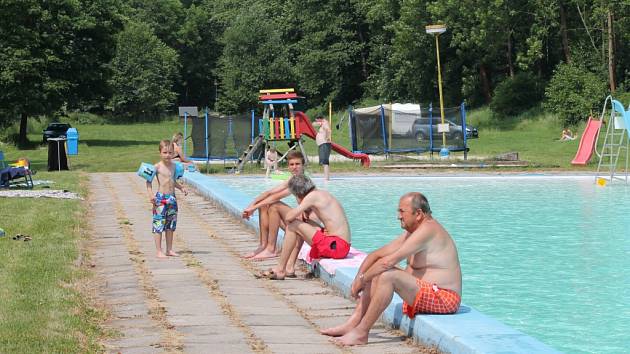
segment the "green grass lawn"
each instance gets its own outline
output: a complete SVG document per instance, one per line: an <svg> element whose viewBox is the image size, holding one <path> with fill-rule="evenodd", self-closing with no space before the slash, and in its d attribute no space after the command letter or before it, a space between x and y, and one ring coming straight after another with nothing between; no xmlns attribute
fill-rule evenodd
<svg viewBox="0 0 630 354"><path fill-rule="evenodd" d="M175 132L181 129L175 119L158 123L115 124L100 125L72 124L79 131L79 154L75 156L69 156L70 169L74 171L79 170L89 172L118 171L135 171L141 162L155 162L159 161L158 144L161 139L170 139ZM31 161L32 167L36 170L43 170L47 168L48 148L47 144L35 144L32 148L20 150L9 144L0 147L4 151L7 160L15 160L20 157L26 157ZM33 142L41 142L41 131L29 133L29 140Z"/></svg>
<svg viewBox="0 0 630 354"><path fill-rule="evenodd" d="M591 164L584 167L571 165L571 161L574 157L579 145L579 139L571 141L559 141L562 126L553 116L543 115L527 116L527 115L504 122L496 122L489 118L490 113L486 110L474 111L470 114L470 125L478 126L480 139L469 139L470 154L471 158L492 158L499 154L509 152L518 152L520 159L532 163L533 168L563 169L581 171L590 171L594 170L596 159L592 159ZM585 127L581 126L575 129L580 135Z"/></svg>
<svg viewBox="0 0 630 354"><path fill-rule="evenodd" d="M0 224L7 236L0 238L0 320L0 353L82 353L99 351L98 338L103 335L100 325L104 314L91 304L83 292L79 291L80 284L89 279L90 274L83 268L74 265L81 251L78 245L86 236L85 205L83 201L42 198L0 198ZM51 173L41 172L36 177L55 181L53 188L73 190L85 196L87 192L81 181L86 174L74 172ZM12 240L15 234L31 235L32 241Z"/></svg>

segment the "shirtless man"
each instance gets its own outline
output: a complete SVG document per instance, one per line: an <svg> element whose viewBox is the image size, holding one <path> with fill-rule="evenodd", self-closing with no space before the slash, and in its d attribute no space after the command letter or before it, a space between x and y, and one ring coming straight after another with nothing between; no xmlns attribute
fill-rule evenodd
<svg viewBox="0 0 630 354"><path fill-rule="evenodd" d="M360 267L351 287L351 296L359 299L355 311L345 323L336 327L321 330L322 334L338 337L335 341L342 345L367 344L369 331L391 301L394 291L404 300L403 313L412 318L418 313L446 314L455 313L460 306L462 289L461 272L456 246L449 234L431 215L431 211L426 197L419 192L411 192L402 196L399 202L398 218L404 231L401 236L367 256ZM397 267L398 263L406 258L408 266L403 270Z"/></svg>
<svg viewBox="0 0 630 354"><path fill-rule="evenodd" d="M258 277L264 277L275 280L281 280L294 273L294 268L300 247L305 240L311 247L310 254L311 258L330 258L341 259L346 257L350 249L351 236L348 221L344 210L338 200L328 192L324 190L318 190L310 179L303 175L296 175L289 180L288 187L291 193L295 195L299 203L297 207L293 209L282 203L275 204L272 209L280 215L287 224L282 250L278 264L268 271L259 274ZM322 224L317 223L310 218L311 214Z"/></svg>
<svg viewBox="0 0 630 354"><path fill-rule="evenodd" d="M319 129L316 135L316 143L318 147L319 164L323 166L324 174L324 178L327 182L330 178L329 165L329 159L331 151L332 141L331 137L332 135L332 131L328 122L323 116L318 116L313 124L314 126L318 126Z"/></svg>
<svg viewBox="0 0 630 354"><path fill-rule="evenodd" d="M257 209L259 212L259 222L260 236L259 245L256 250L244 256L246 258L260 260L277 256L276 249L276 244L277 234L281 224L282 220L278 213L270 213L270 207L291 194L288 188L288 181L284 181L279 185L262 193L255 198L248 207L243 210L242 217L248 220ZM297 151L292 151L287 154L288 169L292 175L303 174L304 158L301 152Z"/></svg>

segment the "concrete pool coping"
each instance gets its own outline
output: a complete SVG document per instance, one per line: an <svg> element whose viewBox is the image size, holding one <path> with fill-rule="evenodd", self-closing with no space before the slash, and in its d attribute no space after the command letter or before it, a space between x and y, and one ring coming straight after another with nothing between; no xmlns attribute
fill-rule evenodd
<svg viewBox="0 0 630 354"><path fill-rule="evenodd" d="M408 336L423 343L436 346L443 351L453 353L533 353L560 353L536 339L504 324L462 303L459 311L454 315L418 315L412 320L402 314L402 300L396 294L381 318L387 324L402 331ZM237 190L233 189L216 178L198 173L192 173L186 172L184 176L186 182L195 187L199 193L219 204L232 215L239 218L243 209L251 202L252 198ZM315 262L311 266L316 275L348 297L350 285L356 274L358 268L338 268L334 275L327 272ZM242 220L246 225L254 230L258 230L258 216L256 215L248 220Z"/></svg>

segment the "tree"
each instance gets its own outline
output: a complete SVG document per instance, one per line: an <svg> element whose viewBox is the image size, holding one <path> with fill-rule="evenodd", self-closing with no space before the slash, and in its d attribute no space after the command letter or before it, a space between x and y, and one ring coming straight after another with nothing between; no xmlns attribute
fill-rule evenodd
<svg viewBox="0 0 630 354"><path fill-rule="evenodd" d="M120 4L115 0L91 0L81 1L63 0L51 2L12 0L0 1L0 34L0 63L0 112L5 113L4 124L9 124L19 118L20 122L19 143L24 145L27 141L26 132L28 116L49 114L59 110L65 104L76 105L85 100L98 99L105 94L102 88L107 77L106 65L113 53L113 36L121 26L121 19L118 11Z"/></svg>
<svg viewBox="0 0 630 354"><path fill-rule="evenodd" d="M149 25L155 35L163 42L170 47L176 49L178 45L178 32L185 22L185 10L180 0L128 0L128 3L132 10L131 22L140 22Z"/></svg>
<svg viewBox="0 0 630 354"><path fill-rule="evenodd" d="M181 79L176 87L179 94L179 102L184 105L213 106L216 101L214 84L217 80L216 71L219 57L223 49L219 41L223 29L221 25L213 16L213 5L206 3L192 6L186 10L186 18L178 34L178 46L181 63Z"/></svg>
<svg viewBox="0 0 630 354"><path fill-rule="evenodd" d="M358 13L350 2L339 0L324 2L312 0L304 1L294 1L288 1L286 18L291 19L290 30L288 37L291 58L294 64L293 71L302 92L309 96L309 101L315 105L324 104L331 99L338 106L362 97L361 84L364 79L361 60L364 46L358 34L361 23Z"/></svg>
<svg viewBox="0 0 630 354"><path fill-rule="evenodd" d="M558 66L553 77L546 89L544 107L558 114L565 125L572 125L584 120L588 117L589 112L596 112L603 101L606 95L604 75L590 72L589 69L575 62L572 62L567 64L563 63Z"/></svg>
<svg viewBox="0 0 630 354"><path fill-rule="evenodd" d="M432 22L424 7L424 2L416 0L405 2L401 5L399 17L390 24L393 35L387 59L382 66L383 70L380 76L380 96L391 101L425 102L430 101L437 86L437 72L436 51L434 38L425 32L425 26L431 24ZM442 59L444 59L446 44L442 37L441 46Z"/></svg>
<svg viewBox="0 0 630 354"><path fill-rule="evenodd" d="M279 7L274 7L272 2L265 2L251 4L242 8L232 22L226 29L221 39L223 51L219 60L219 76L223 94L219 98L218 104L220 109L228 113L233 113L249 109L255 106L257 101L258 90L267 87L294 86L290 69L289 54L282 38L280 20L271 16Z"/></svg>
<svg viewBox="0 0 630 354"><path fill-rule="evenodd" d="M126 28L118 35L116 54L111 63L113 74L109 82L114 92L110 101L110 105L115 114L139 117L158 116L175 103L176 95L172 88L177 77L179 67L177 52L160 41L147 24L133 22L127 24Z"/></svg>

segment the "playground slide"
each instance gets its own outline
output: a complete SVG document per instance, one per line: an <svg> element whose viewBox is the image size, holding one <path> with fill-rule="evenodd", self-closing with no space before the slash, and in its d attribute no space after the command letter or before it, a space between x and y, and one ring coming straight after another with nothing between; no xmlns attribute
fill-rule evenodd
<svg viewBox="0 0 630 354"><path fill-rule="evenodd" d="M601 127L602 121L600 120L594 120L590 116L580 141L577 153L571 163L574 165L585 165L590 159L593 153L597 139L598 133Z"/></svg>
<svg viewBox="0 0 630 354"><path fill-rule="evenodd" d="M311 139L315 139L317 133L311 123L310 119L303 112L295 111L295 117L299 127L299 133L303 134L311 138ZM332 143L332 149L338 153L346 157L353 159L357 159L361 160L362 166L366 167L370 167L370 160L368 154L358 153L354 153L348 150L342 146L334 143Z"/></svg>

